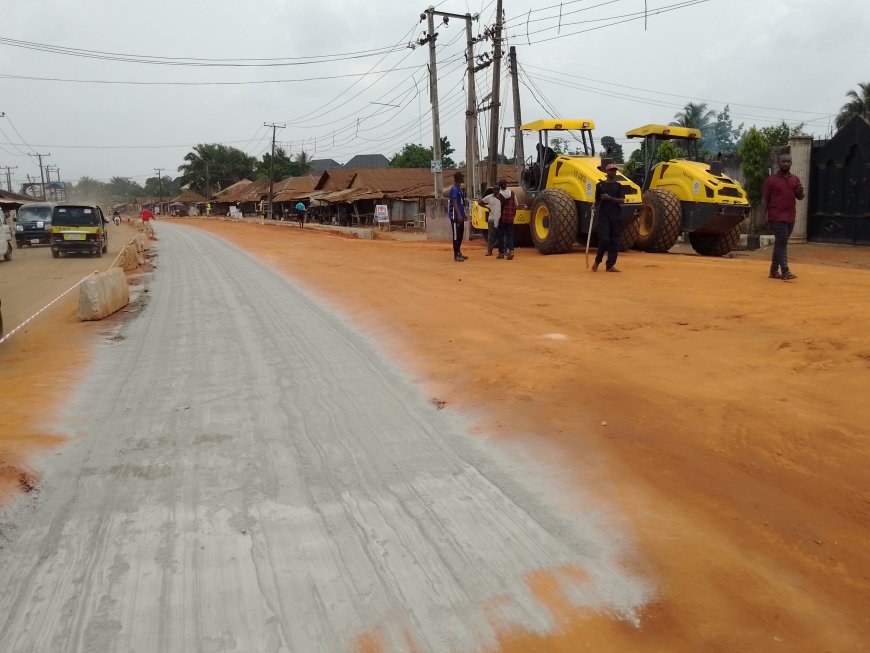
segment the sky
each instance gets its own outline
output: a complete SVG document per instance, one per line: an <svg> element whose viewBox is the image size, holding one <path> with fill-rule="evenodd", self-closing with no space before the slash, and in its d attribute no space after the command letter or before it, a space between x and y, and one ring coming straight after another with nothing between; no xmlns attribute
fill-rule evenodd
<svg viewBox="0 0 870 653"><path fill-rule="evenodd" d="M272 130L263 123L278 123L277 140L287 151L345 162L356 154L381 153L389 157L408 143L433 144L428 85L428 47L407 47L426 31L419 14L429 5L405 0L233 1L30 0L6 4L0 28L0 131L0 180L5 188L4 166L12 166L13 191L30 175L39 177L38 162L28 153L51 153L44 161L59 168L62 179L130 177L142 184L158 168L174 176L185 155L196 143L222 142L259 157L269 149ZM621 140L628 129L652 122L669 122L687 101L704 102L717 112L729 103L735 126L806 122L805 132L825 136L848 90L870 79L865 37L870 30L870 3L863 0L623 0L504 0L507 44L517 47L523 122L549 117L593 119L596 139L609 134ZM456 149L455 161L465 159L465 21L453 19L436 27L441 131ZM481 15L472 28L476 36L495 23L496 0L434 0L437 11ZM506 56L503 64L501 127L514 124ZM492 66L476 74L479 99L491 92ZM489 113L480 114L482 142L488 132ZM491 52L491 40L477 44L475 55ZM510 136L505 154L514 154ZM90 56L72 56L70 48Z"/></svg>

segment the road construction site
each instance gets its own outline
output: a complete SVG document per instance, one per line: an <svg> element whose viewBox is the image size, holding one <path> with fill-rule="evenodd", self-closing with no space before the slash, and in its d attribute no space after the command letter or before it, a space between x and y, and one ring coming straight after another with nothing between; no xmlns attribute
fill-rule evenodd
<svg viewBox="0 0 870 653"><path fill-rule="evenodd" d="M629 252L620 256L621 275L588 272L581 249L553 258L522 248L512 262L485 257L482 244L468 243L464 265L453 264L448 244L351 239L307 229L213 220L159 222L150 271L136 275L140 289L130 307L101 322L77 323L74 296L62 301L1 348L5 421L0 427L3 504L0 530L0 651L324 651L857 651L870 639L870 483L866 475L870 446L863 396L870 380L870 342L859 326L870 318L870 256L865 250L816 244L792 248L797 282L770 281L763 253L722 258ZM30 258L28 275L13 276L11 264L0 266L4 316L29 316L81 271L79 259Z"/></svg>

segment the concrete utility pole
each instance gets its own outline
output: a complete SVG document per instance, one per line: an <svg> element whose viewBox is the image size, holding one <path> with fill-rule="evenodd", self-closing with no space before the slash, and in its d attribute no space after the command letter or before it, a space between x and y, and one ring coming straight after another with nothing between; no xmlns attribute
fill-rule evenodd
<svg viewBox="0 0 870 653"><path fill-rule="evenodd" d="M12 192L11 181L11 170L17 169L17 166L6 166L1 169L5 169L7 187L7 191Z"/></svg>
<svg viewBox="0 0 870 653"><path fill-rule="evenodd" d="M467 48L466 52L467 64L467 99L466 122L466 166L468 195L469 199L477 198L479 191L479 184L477 178L477 159L478 155L476 139L477 129L477 107L475 77L474 50L475 39L472 34L472 22L473 18L470 14L466 14L466 26Z"/></svg>
<svg viewBox="0 0 870 653"><path fill-rule="evenodd" d="M264 123L264 126L272 128L273 132L271 148L271 153L269 171L269 186L268 209L268 219L273 220L273 189L274 185L273 172L275 154L276 132L277 128L286 128L282 125Z"/></svg>
<svg viewBox="0 0 870 653"><path fill-rule="evenodd" d="M430 98L432 109L433 131L433 167L441 169L442 157L437 79L436 45L437 33L434 28L434 19L436 15L442 17L445 25L449 23L449 18L455 18L466 21L468 84L468 101L466 115L466 154L467 188L471 188L472 198L476 191L476 186L473 162L476 158L473 138L476 125L476 101L475 96L473 46L476 41L472 38L471 22L480 16L467 13L463 15L437 11L431 5L420 17L421 21L427 19L427 34L417 42L421 45L429 44L430 64ZM443 173L434 172L435 198L443 198Z"/></svg>
<svg viewBox="0 0 870 653"><path fill-rule="evenodd" d="M52 155L49 153L42 154L38 153L34 153L30 155L38 158L39 162L40 171L41 179L41 192L42 200L45 201L46 200L45 189L45 178L43 165L41 160L45 157L49 157Z"/></svg>
<svg viewBox="0 0 870 653"><path fill-rule="evenodd" d="M430 62L429 68L430 78L430 98L433 127L433 153L434 195L437 200L443 197L443 174L437 170L441 167L442 156L441 149L440 122L437 77L436 46L437 34L434 29L434 23L435 9L431 5L421 17L425 16L427 20L427 35L419 41L421 45L428 43Z"/></svg>
<svg viewBox="0 0 870 653"><path fill-rule="evenodd" d="M516 47L512 46L509 49L510 74L512 81L513 109L515 144L515 163L517 167L518 180L521 180L525 160L524 151L523 136L521 128L522 123L521 112L520 97L518 81L518 69L516 51Z"/></svg>
<svg viewBox="0 0 870 653"><path fill-rule="evenodd" d="M501 74L503 14L503 0L497 0L496 22L493 34L494 49L493 62L493 81L491 103L492 108L490 130L489 173L489 186L495 187L498 180L498 142Z"/></svg>

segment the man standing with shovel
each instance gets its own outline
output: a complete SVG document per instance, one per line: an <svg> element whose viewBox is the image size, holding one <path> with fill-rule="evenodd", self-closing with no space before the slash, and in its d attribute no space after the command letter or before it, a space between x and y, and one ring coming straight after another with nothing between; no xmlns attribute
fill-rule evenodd
<svg viewBox="0 0 870 653"><path fill-rule="evenodd" d="M597 271L605 253L607 254L606 267L606 272L621 272L615 266L619 251L619 245L622 228L621 207L624 202L624 190L622 186L615 178L619 168L613 163L607 165L605 169L607 176L605 180L598 182L595 193L595 216L598 220L598 235L599 239L597 252L592 268L593 272ZM590 223L590 233L592 227Z"/></svg>

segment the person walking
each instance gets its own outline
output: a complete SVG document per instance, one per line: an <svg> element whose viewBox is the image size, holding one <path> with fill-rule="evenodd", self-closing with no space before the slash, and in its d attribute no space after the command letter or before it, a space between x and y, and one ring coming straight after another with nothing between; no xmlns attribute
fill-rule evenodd
<svg viewBox="0 0 870 653"><path fill-rule="evenodd" d="M798 177L790 173L792 162L790 154L781 154L778 160L779 170L767 178L763 186L762 201L762 219L770 226L775 238L770 269L769 278L773 279L792 280L798 277L789 270L787 252L788 241L794 228L796 213L796 200L801 200L805 197L804 189Z"/></svg>
<svg viewBox="0 0 870 653"><path fill-rule="evenodd" d="M449 195L448 216L451 225L452 233L454 260L456 262L464 262L468 258L461 253L461 246L464 235L464 225L467 218L464 200L464 194L461 186L464 181L464 174L457 171L454 175L454 183L451 187Z"/></svg>
<svg viewBox="0 0 870 653"><path fill-rule="evenodd" d="M606 179L598 182L595 193L596 211L596 216L598 220L598 247L594 263L591 268L593 272L597 271L605 253L607 254L606 267L606 272L621 272L615 267L619 251L619 242L622 229L621 207L624 203L624 190L622 186L616 179L618 169L616 165L611 163L606 166Z"/></svg>
<svg viewBox="0 0 870 653"><path fill-rule="evenodd" d="M295 206L296 213L300 228L304 228L305 214L306 208L303 202L299 201Z"/></svg>
<svg viewBox="0 0 870 653"><path fill-rule="evenodd" d="M147 234L152 235L154 234L152 223L154 215L150 209L144 208L141 213L141 218L144 230Z"/></svg>
<svg viewBox="0 0 870 653"><path fill-rule="evenodd" d="M501 237L502 233L499 229L501 209L501 203L495 195L494 189L488 188L484 193L479 203L487 209L487 245L486 256L492 256L494 248L498 248L498 258L503 259L505 254L503 241Z"/></svg>
<svg viewBox="0 0 870 653"><path fill-rule="evenodd" d="M499 228L499 234L500 252L504 252L507 260L512 260L514 257L514 223L517 207L515 194L507 187L507 181L501 178L498 182L498 189L497 198L501 204L501 208Z"/></svg>

